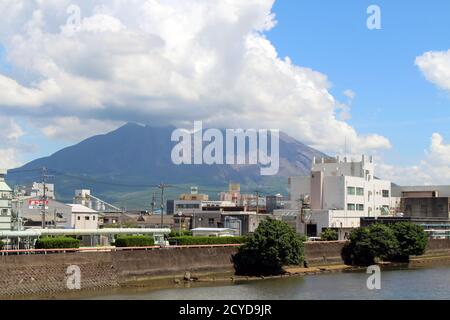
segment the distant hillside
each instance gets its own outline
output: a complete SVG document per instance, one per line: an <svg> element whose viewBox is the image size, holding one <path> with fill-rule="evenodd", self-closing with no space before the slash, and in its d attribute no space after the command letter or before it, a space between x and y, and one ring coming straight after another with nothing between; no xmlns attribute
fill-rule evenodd
<svg viewBox="0 0 450 320"><path fill-rule="evenodd" d="M127 195L133 195L137 197L133 203L150 203L149 185L165 182L175 185L185 185L187 192L190 185L225 188L229 182L240 182L244 188L264 187L264 191L285 186L287 176L309 174L312 158L325 155L284 134L280 133L280 171L276 177L261 177L259 166L203 165L174 165L171 160L171 152L175 143L171 141L171 134L175 128L143 126L129 123L107 134L91 137L73 146L65 148L48 157L35 160L19 168L10 171L7 178L11 185L31 183L40 173L32 170L44 167L49 168L50 182L55 183L58 197L69 200L73 197L74 189L85 188L93 189L93 193L117 204L127 203ZM181 193L178 189L172 193Z"/></svg>

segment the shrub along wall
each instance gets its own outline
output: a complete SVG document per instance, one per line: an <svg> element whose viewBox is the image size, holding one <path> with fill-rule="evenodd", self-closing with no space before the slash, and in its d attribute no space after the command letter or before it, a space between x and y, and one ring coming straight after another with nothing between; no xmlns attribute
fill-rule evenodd
<svg viewBox="0 0 450 320"><path fill-rule="evenodd" d="M123 237L118 237L115 241L115 246L118 247L142 247L153 246L154 244L154 240L152 237L146 236L121 236Z"/></svg>
<svg viewBox="0 0 450 320"><path fill-rule="evenodd" d="M38 239L35 246L36 249L60 249L79 248L80 246L80 240L70 237L43 237L39 239Z"/></svg>
<svg viewBox="0 0 450 320"><path fill-rule="evenodd" d="M177 245L204 245L225 244L239 244L244 243L246 237L194 237L184 236L182 237L174 237L170 239L170 242Z"/></svg>

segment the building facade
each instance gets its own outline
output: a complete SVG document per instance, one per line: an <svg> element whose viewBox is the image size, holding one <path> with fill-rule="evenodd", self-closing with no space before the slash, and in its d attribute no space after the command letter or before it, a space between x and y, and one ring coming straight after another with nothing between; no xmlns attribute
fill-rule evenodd
<svg viewBox="0 0 450 320"><path fill-rule="evenodd" d="M302 213L299 225L299 233L314 237L319 236L324 229L331 228L338 230L340 240L346 238L354 228L360 227L360 218L367 217L392 216L399 206L400 199L392 196L391 188L392 182L376 179L374 171L373 157L367 158L363 155L361 161L349 161L344 157L313 159L312 172L310 176L290 178L290 206Z"/></svg>
<svg viewBox="0 0 450 320"><path fill-rule="evenodd" d="M54 184L34 182L34 183L25 187L25 196L38 197L43 197L44 195L44 187L45 189L45 197L48 199L55 199L55 191Z"/></svg>
<svg viewBox="0 0 450 320"><path fill-rule="evenodd" d="M99 228L99 216L98 212L92 209L82 205L76 204L69 204L68 206L72 208L71 221L71 229L86 229L93 230Z"/></svg>
<svg viewBox="0 0 450 320"><path fill-rule="evenodd" d="M12 194L13 196L12 190L5 181L6 171L2 169L0 172L0 230L7 231L11 230L12 222Z"/></svg>

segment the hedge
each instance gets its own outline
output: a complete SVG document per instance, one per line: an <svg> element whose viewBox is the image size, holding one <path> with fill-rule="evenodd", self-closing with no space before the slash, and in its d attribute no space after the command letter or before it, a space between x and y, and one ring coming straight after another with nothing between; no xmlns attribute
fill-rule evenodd
<svg viewBox="0 0 450 320"><path fill-rule="evenodd" d="M180 230L182 231L176 230L172 230L170 234L169 233L169 238L180 237L193 236L192 231L188 230Z"/></svg>
<svg viewBox="0 0 450 320"><path fill-rule="evenodd" d="M145 236L120 236L122 237L118 237L115 241L115 246L118 247L145 247L152 246L154 245L154 241L153 237Z"/></svg>
<svg viewBox="0 0 450 320"><path fill-rule="evenodd" d="M246 237L198 237L184 236L182 237L174 237L170 239L170 242L179 245L204 245L225 244L241 244L245 242Z"/></svg>
<svg viewBox="0 0 450 320"><path fill-rule="evenodd" d="M80 240L70 237L44 237L38 239L35 245L36 250L37 249L62 249L79 248L80 246Z"/></svg>

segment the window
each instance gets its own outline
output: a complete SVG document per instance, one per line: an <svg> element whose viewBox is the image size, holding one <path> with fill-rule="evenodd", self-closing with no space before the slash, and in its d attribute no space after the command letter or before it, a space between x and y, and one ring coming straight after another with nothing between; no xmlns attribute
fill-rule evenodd
<svg viewBox="0 0 450 320"><path fill-rule="evenodd" d="M385 198L389 198L390 194L389 190L383 190L382 192L382 196Z"/></svg>
<svg viewBox="0 0 450 320"><path fill-rule="evenodd" d="M355 204L349 204L351 203L347 204L347 210L350 211L355 211L356 207Z"/></svg>
<svg viewBox="0 0 450 320"><path fill-rule="evenodd" d="M94 215L92 218L93 218L93 221L97 220L96 219Z"/></svg>
<svg viewBox="0 0 450 320"><path fill-rule="evenodd" d="M86 221L89 221L90 219L89 215L88 217L87 215L85 218Z"/></svg>
<svg viewBox="0 0 450 320"><path fill-rule="evenodd" d="M364 211L364 204L357 204L357 210L360 211Z"/></svg>
<svg viewBox="0 0 450 320"><path fill-rule="evenodd" d="M215 222L214 218L209 218L208 221L208 223L210 227L213 227Z"/></svg>
<svg viewBox="0 0 450 320"><path fill-rule="evenodd" d="M77 220L80 221L81 219L80 215L79 217L78 215Z"/></svg>
<svg viewBox="0 0 450 320"><path fill-rule="evenodd" d="M356 188L356 195L360 196L364 196L364 188Z"/></svg>
<svg viewBox="0 0 450 320"><path fill-rule="evenodd" d="M355 187L348 187L347 190L347 194L350 195L355 195Z"/></svg>

